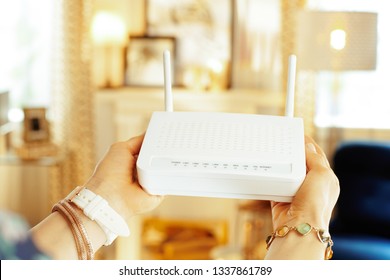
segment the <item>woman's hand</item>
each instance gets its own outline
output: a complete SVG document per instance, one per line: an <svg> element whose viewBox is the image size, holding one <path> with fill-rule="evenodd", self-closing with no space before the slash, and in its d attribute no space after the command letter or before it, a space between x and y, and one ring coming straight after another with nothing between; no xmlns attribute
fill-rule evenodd
<svg viewBox="0 0 390 280"><path fill-rule="evenodd" d="M136 161L145 135L136 137L132 138L127 141L114 143L110 148L102 160L98 164L93 174L84 186L99 195L108 201L110 206L116 210L123 218L127 219L134 215L150 211L157 207L161 202L163 197L151 195L145 192L140 185L137 178Z"/></svg>
<svg viewBox="0 0 390 280"><path fill-rule="evenodd" d="M310 138L306 136L306 158L307 172L306 177L296 194L291 203L271 202L273 224L274 230L286 225L290 227L295 227L304 223L307 223L314 227L327 231L328 229L333 209L337 201L339 194L339 183L337 178L332 170L324 153L318 145ZM328 259L331 249L330 244L321 242L317 234L313 233L303 236L294 231L284 236L273 239L266 255L264 259Z"/></svg>
<svg viewBox="0 0 390 280"><path fill-rule="evenodd" d="M339 184L338 180L330 166L325 154L319 146L309 137L305 137L306 147L306 156L307 174L303 183L291 203L271 202L274 229L284 225L295 226L301 223L307 223L319 228L328 229L333 209L337 201L339 194Z"/></svg>

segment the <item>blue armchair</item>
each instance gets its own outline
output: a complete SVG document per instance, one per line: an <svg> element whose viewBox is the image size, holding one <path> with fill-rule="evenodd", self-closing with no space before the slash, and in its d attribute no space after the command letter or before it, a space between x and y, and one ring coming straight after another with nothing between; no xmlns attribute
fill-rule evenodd
<svg viewBox="0 0 390 280"><path fill-rule="evenodd" d="M365 260L374 259L390 259L390 143L362 141L350 141L344 143L339 146L334 155L333 164L334 171L340 182L340 196L338 200L334 217L330 226L330 230L334 244L333 248L334 252L333 259L343 259L354 260L361 259Z"/></svg>

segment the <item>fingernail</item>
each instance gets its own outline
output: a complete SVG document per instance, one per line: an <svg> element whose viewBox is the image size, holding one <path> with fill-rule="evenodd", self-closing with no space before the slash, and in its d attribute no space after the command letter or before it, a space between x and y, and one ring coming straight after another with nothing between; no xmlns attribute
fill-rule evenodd
<svg viewBox="0 0 390 280"><path fill-rule="evenodd" d="M316 149L313 143L308 143L307 142L306 147L309 151L316 152Z"/></svg>

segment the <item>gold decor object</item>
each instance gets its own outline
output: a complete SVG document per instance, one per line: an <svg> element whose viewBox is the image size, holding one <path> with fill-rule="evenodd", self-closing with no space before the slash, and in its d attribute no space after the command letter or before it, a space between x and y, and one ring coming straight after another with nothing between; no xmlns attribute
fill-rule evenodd
<svg viewBox="0 0 390 280"><path fill-rule="evenodd" d="M142 253L144 259L178 259L185 260L210 259L212 249L220 245L226 244L227 240L227 222L222 220L185 220L175 219L153 218L148 218L143 221L142 238Z"/></svg>

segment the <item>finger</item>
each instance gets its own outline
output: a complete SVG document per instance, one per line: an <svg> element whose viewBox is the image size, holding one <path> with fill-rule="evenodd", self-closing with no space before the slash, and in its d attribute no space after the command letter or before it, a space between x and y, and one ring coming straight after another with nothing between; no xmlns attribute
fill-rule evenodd
<svg viewBox="0 0 390 280"><path fill-rule="evenodd" d="M325 154L321 148L314 140L307 136L305 136L305 140L306 144L305 146L306 158L306 163L309 170L316 166L316 165L320 165L329 168L330 166L329 162Z"/></svg>
<svg viewBox="0 0 390 280"><path fill-rule="evenodd" d="M128 148L133 156L138 154L141 148L144 138L145 134L143 134L136 137L130 139L125 142L128 144Z"/></svg>
<svg viewBox="0 0 390 280"><path fill-rule="evenodd" d="M137 186L139 187L135 190L136 193L132 196L137 199L137 203L135 203L137 209L139 210L136 210L137 213L146 212L147 212L153 209L159 205L163 201L165 197L161 195L154 195L147 193L141 186Z"/></svg>
<svg viewBox="0 0 390 280"><path fill-rule="evenodd" d="M310 145L314 146L314 152L318 153L322 155L325 155L323 151L319 145L309 136L305 135L305 144L312 144Z"/></svg>
<svg viewBox="0 0 390 280"><path fill-rule="evenodd" d="M314 141L312 142L316 149L316 152L320 154L323 158L324 161L329 168L330 166L330 165L326 155L322 148Z"/></svg>

